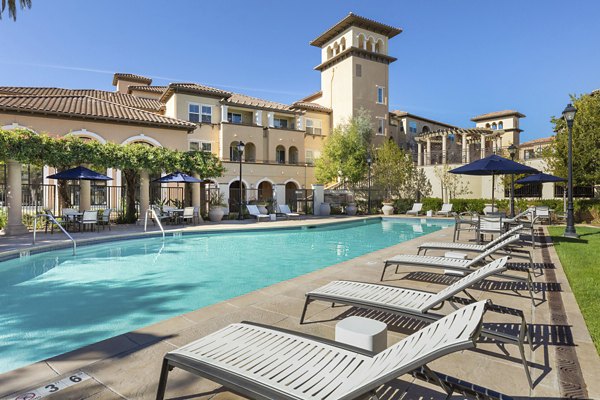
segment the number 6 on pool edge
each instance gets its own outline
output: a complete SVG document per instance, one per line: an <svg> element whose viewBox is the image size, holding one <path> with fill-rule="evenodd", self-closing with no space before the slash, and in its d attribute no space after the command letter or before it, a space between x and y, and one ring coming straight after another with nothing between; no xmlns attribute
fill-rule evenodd
<svg viewBox="0 0 600 400"><path fill-rule="evenodd" d="M81 382L82 380L82 378L76 375L72 375L74 376L70 376L69 379L70 380L75 383Z"/></svg>

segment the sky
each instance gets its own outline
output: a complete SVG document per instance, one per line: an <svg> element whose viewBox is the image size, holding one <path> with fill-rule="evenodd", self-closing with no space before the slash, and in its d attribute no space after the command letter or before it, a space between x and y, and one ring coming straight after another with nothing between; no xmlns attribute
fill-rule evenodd
<svg viewBox="0 0 600 400"><path fill-rule="evenodd" d="M289 104L320 89L319 72L313 69L320 61L320 50L307 44L350 12L400 28L404 31L390 41L389 54L399 59L390 65L389 110L397 109L462 127L475 126L470 120L474 115L505 109L515 109L528 116L521 121L522 141L549 136L553 133L550 118L561 113L572 94L579 95L600 88L600 1L508 0L499 1L463 0L334 1L330 0L276 1L110 0L96 1L74 0L33 0L31 10L19 10L16 23L4 12L0 26L0 86L43 86L113 90L112 77L113 72L127 72L152 77L156 86L174 82L195 82Z"/></svg>

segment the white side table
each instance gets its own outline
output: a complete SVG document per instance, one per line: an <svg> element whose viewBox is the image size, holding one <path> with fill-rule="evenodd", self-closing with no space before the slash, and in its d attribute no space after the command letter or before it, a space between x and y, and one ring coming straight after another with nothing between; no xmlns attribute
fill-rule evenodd
<svg viewBox="0 0 600 400"><path fill-rule="evenodd" d="M377 353L381 352L387 348L387 326L385 323L371 319L357 316L352 316L342 320L336 324L335 333L335 339L336 341Z"/></svg>
<svg viewBox="0 0 600 400"><path fill-rule="evenodd" d="M271 222L272 221L276 221L276 215L274 212L273 214L269 214Z"/></svg>
<svg viewBox="0 0 600 400"><path fill-rule="evenodd" d="M444 257L449 258L459 259L463 259L463 260L467 258L467 254L465 253L460 252L448 251L449 252L445 252Z"/></svg>

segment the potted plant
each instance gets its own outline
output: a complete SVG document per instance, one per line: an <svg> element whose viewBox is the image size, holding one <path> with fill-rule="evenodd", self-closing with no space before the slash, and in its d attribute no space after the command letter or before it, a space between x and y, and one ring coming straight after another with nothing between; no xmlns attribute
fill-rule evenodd
<svg viewBox="0 0 600 400"><path fill-rule="evenodd" d="M217 195L213 195L209 200L209 217L210 221L215 222L220 222L225 214L224 207L226 207L224 200L224 194L219 192Z"/></svg>
<svg viewBox="0 0 600 400"><path fill-rule="evenodd" d="M384 199L382 205L383 203L382 211L384 215L388 216L393 214L394 209L393 205L393 201L391 199L387 198L388 199Z"/></svg>
<svg viewBox="0 0 600 400"><path fill-rule="evenodd" d="M320 204L320 206L319 211L320 209L319 215L322 216L329 216L331 213L331 208L330 203L326 202L324 202Z"/></svg>

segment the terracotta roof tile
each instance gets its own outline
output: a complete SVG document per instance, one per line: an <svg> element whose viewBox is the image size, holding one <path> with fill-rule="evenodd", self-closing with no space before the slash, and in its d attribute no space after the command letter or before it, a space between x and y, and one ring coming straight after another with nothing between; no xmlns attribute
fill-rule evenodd
<svg viewBox="0 0 600 400"><path fill-rule="evenodd" d="M172 94L177 93L184 93L200 95L205 95L226 98L230 97L232 94L231 92L223 90L208 86L202 85L195 83L170 83L161 97L160 101L164 103L170 98Z"/></svg>
<svg viewBox="0 0 600 400"><path fill-rule="evenodd" d="M132 95L92 89L70 89L47 87L0 87L0 94L30 95L41 96L88 96L116 103L127 106L155 112L161 112L165 105L159 101L154 99L140 98Z"/></svg>
<svg viewBox="0 0 600 400"><path fill-rule="evenodd" d="M195 129L196 125L185 121L160 115L156 113L135 108L85 95L0 95L0 111L17 112L73 117L79 117L85 119L97 119L137 124L191 130Z"/></svg>
<svg viewBox="0 0 600 400"><path fill-rule="evenodd" d="M162 93L169 87L167 86L145 86L147 85L133 86L133 85L128 87L128 92L130 93L133 91L141 91L155 93Z"/></svg>
<svg viewBox="0 0 600 400"><path fill-rule="evenodd" d="M418 119L424 121L443 126L450 128L457 128L456 126L438 121L423 117L404 111L400 110L394 110L390 112L391 115L401 118L406 117L413 117L414 119Z"/></svg>
<svg viewBox="0 0 600 400"><path fill-rule="evenodd" d="M139 75L127 73L115 73L113 76L113 80L112 85L115 86L117 85L117 81L121 79L122 80L137 82L144 84L150 85L152 83L152 79L150 78Z"/></svg>
<svg viewBox="0 0 600 400"><path fill-rule="evenodd" d="M316 92L311 94L299 100L299 102L308 102L317 98L322 97L322 91L318 91Z"/></svg>
<svg viewBox="0 0 600 400"><path fill-rule="evenodd" d="M330 28L318 37L310 42L310 45L321 47L330 40L351 26L355 26L366 29L373 32L381 34L389 38L391 38L401 33L402 29L388 25L351 13L349 13L346 17Z"/></svg>
<svg viewBox="0 0 600 400"><path fill-rule="evenodd" d="M296 102L292 103L291 108L305 109L307 110L320 111L330 113L332 112L332 109L322 106L318 104L309 102L298 101Z"/></svg>
<svg viewBox="0 0 600 400"><path fill-rule="evenodd" d="M293 112L290 106L285 104L279 103L258 98L237 93L233 93L232 96L227 99L226 103L231 104L253 107L258 108L264 108L287 112Z"/></svg>
<svg viewBox="0 0 600 400"><path fill-rule="evenodd" d="M520 144L519 147L524 147L533 146L539 144L550 143L554 141L556 137L552 136L551 137L541 138L531 140Z"/></svg>
<svg viewBox="0 0 600 400"><path fill-rule="evenodd" d="M525 116L526 115L522 114L515 110L501 110L503 111L498 111L480 115L476 116L471 119L471 121L477 122L477 121L507 116L511 116L515 115L519 118L524 118Z"/></svg>

